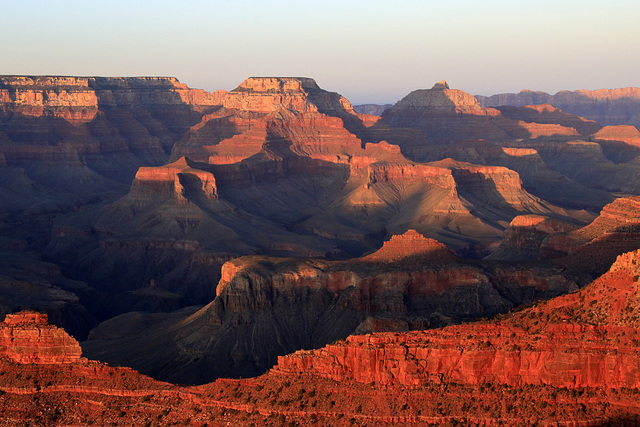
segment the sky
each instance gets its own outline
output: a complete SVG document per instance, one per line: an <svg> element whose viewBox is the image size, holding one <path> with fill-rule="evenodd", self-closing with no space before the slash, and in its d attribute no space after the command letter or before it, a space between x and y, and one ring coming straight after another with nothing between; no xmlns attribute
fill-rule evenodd
<svg viewBox="0 0 640 427"><path fill-rule="evenodd" d="M415 89L430 88L436 81L447 80L450 86L478 96L531 89L554 93L561 90L640 87L640 1L636 0L508 0L392 0L277 0L179 1L151 0L0 0L0 74L27 75L173 76L189 86L209 90L231 90L250 76L311 76L324 89L342 94L353 103L393 103Z"/></svg>

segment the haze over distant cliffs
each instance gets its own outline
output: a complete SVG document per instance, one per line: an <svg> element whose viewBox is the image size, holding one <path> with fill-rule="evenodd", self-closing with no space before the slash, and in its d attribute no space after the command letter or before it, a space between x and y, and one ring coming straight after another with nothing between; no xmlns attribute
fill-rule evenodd
<svg viewBox="0 0 640 427"><path fill-rule="evenodd" d="M550 104L566 112L593 120L603 125L627 125L640 126L640 88L632 87L614 89L561 91L553 95L544 92L525 90L518 93L507 93L488 96L476 96L480 104L487 107L510 106L520 106L544 104Z"/></svg>

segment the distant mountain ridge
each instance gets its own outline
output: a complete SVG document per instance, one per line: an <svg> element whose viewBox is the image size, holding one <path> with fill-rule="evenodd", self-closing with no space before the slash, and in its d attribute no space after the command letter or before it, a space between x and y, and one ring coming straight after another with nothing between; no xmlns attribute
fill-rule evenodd
<svg viewBox="0 0 640 427"><path fill-rule="evenodd" d="M627 125L640 126L640 88L634 87L592 90L560 91L553 95L540 91L523 90L518 93L505 93L488 96L477 95L476 98L480 104L485 107L512 106L521 106L545 104L550 104L568 113L574 114L597 122L602 125Z"/></svg>

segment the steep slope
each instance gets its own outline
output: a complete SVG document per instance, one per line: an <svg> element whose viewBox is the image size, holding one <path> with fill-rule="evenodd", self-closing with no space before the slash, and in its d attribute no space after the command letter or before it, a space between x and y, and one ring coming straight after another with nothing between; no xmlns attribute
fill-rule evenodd
<svg viewBox="0 0 640 427"><path fill-rule="evenodd" d="M259 256L238 258L224 264L214 300L201 310L190 309L168 315L146 315L135 313L120 316L103 323L91 333L83 348L90 357L135 368L144 373L173 381L202 383L221 376L252 376L263 372L274 364L277 356L302 348L316 348L351 334L381 330L422 329L506 312L513 307L564 293L577 288L571 280L551 270L490 265L485 268L460 260L442 244L411 230L400 236L395 236L378 251L363 258L341 261L281 258Z"/></svg>
<svg viewBox="0 0 640 427"><path fill-rule="evenodd" d="M222 263L239 255L262 254L281 256L325 256L335 258L357 257L378 247L386 236L414 229L459 250L472 243L484 248L497 242L508 223L518 214L538 214L563 218L575 217L575 213L558 208L524 191L518 174L505 168L481 166L449 160L428 164L407 161L398 146L384 142L366 142L374 128L369 117L355 113L348 101L338 94L322 90L311 78L250 78L222 97L220 108L208 112L174 146L171 163L162 166L140 167L126 196L96 209L56 218L47 256L65 266L75 276L110 294L101 315L102 319L134 309L167 310L211 301L215 296L211 283L219 280ZM472 103L468 96L461 92L459 97Z"/></svg>
<svg viewBox="0 0 640 427"><path fill-rule="evenodd" d="M445 381L467 384L491 383L519 387L536 384L582 389L589 387L638 389L640 385L640 359L638 355L638 339L640 332L637 280L640 250L619 256L610 271L582 290L490 322L449 327L436 331L412 332L353 336L319 350L303 351L279 358L276 370L290 373L310 372L315 375L339 381L375 382L381 384L403 384L409 386Z"/></svg>
<svg viewBox="0 0 640 427"><path fill-rule="evenodd" d="M615 192L639 194L638 165L629 161L638 156L630 156L635 148L626 143L600 139L595 135L602 127L596 123L564 112L548 104L497 108L482 107L474 97L459 90L451 90L443 81L430 89L414 91L383 114L381 120L372 126L369 133L374 140L384 139L399 146L403 154L415 161L436 161L447 158L483 165L500 165L514 170L521 175L526 189L541 198L568 208L583 208L597 210L612 199L606 192Z"/></svg>
<svg viewBox="0 0 640 427"><path fill-rule="evenodd" d="M163 163L176 140L193 124L197 123L203 112L219 105L223 92L211 94L204 91L190 89L173 78L161 78L149 77L133 78L2 76L0 80L0 148L7 166L24 168L31 178L47 186L53 185L73 191L104 190L116 183L127 184L138 166Z"/></svg>

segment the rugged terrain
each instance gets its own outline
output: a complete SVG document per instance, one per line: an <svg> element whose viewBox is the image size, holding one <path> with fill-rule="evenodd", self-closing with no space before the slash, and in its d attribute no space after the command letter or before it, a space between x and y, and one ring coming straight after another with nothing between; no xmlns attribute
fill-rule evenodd
<svg viewBox="0 0 640 427"><path fill-rule="evenodd" d="M558 96L476 98L443 82L413 92L378 115L359 114L342 95L322 89L310 78L252 77L230 91L209 92L190 88L173 78L0 76L0 315L34 308L81 341L86 354L179 383L204 383L219 377L259 375L269 370L280 357L304 348L325 356L359 342L365 347L411 348L429 348L424 330L506 313L517 307L578 290L607 271L620 254L639 249L640 133L634 125L634 89L568 93ZM421 400L447 386L470 398L486 392L503 400L515 390L514 405L533 388L555 409L538 408L547 420L585 408L576 420L614 418L630 406L633 373L599 371L574 378L540 366L525 375L527 352L514 368L515 341L527 338L520 314L475 327L468 345L500 355L513 372L476 373L472 355L462 361L465 371L440 384L420 382L422 389L405 395L394 388L389 395ZM312 356L293 356L268 375L254 380L221 382L187 390L213 390L234 403L210 403L219 408L235 408L254 422L311 419L300 403L321 405L325 417L342 416L359 422L422 421L409 399L403 416L393 402L378 415L369 415L367 393L387 393L388 372L368 373L375 386L355 385L358 394L334 415L325 399L296 397L269 385L308 380L330 395L359 380L353 372L326 367L344 382L300 373L295 366L316 366ZM572 354L580 341L600 343L589 366L609 366L616 343L597 335L611 326L591 326L588 314L568 327L554 311L548 336L538 331L532 349ZM450 419L428 406L438 421L460 421L469 408L445 396L440 402ZM441 330L443 355L464 338L464 325ZM269 400L272 406L282 397L281 409L248 414L247 402ZM633 353L635 346L617 331L621 354ZM179 408L184 397L181 391L161 397ZM442 359L433 374L444 379L447 363ZM557 366L579 366L584 360L565 358ZM575 386L584 391L579 399L563 388ZM419 371L402 374L408 388ZM505 407L491 419L511 420ZM611 379L611 388L594 390L604 379ZM146 407L130 395L127 405ZM56 396L31 390L30 397ZM499 384L488 392L484 383ZM588 108L582 115L572 106Z"/></svg>
<svg viewBox="0 0 640 427"><path fill-rule="evenodd" d="M381 249L365 257L341 261L254 256L237 258L224 264L214 300L200 310L191 309L169 315L133 313L116 317L103 323L92 331L82 348L89 357L120 365L131 366L143 373L169 381L201 383L220 377L246 377L261 374L275 364L277 356L290 353L300 348L317 348L355 333L382 331L420 330L503 313L515 307L570 292L578 287L571 278L563 275L558 268L530 267L525 269L498 263L484 264L472 263L459 258L444 245L411 230L401 235L392 237Z"/></svg>
<svg viewBox="0 0 640 427"><path fill-rule="evenodd" d="M640 364L638 357L638 302L636 298L640 260L640 250L619 256L610 271L582 290L491 320L428 331L358 335L317 350L300 352L279 358L279 364L264 376L242 380L222 380L196 387L180 387L152 380L126 368L114 368L79 357L75 341L59 329L45 324L46 317L33 312L10 315L1 327L0 396L4 425L20 425L35 421L42 425L107 422L116 425L181 423L185 425L223 425L227 423L274 425L293 423L301 425L385 425L393 422L408 425L493 425L502 424L539 425L635 425L640 415L637 401ZM67 354L66 358L41 357L53 347L55 355Z"/></svg>
<svg viewBox="0 0 640 427"><path fill-rule="evenodd" d="M567 112L573 114L593 120L603 125L631 125L636 126L640 125L640 89L635 87L594 90L561 91L553 95L544 92L525 90L518 93L506 93L489 96L477 96L478 101L484 106L522 106L529 105L550 104Z"/></svg>

